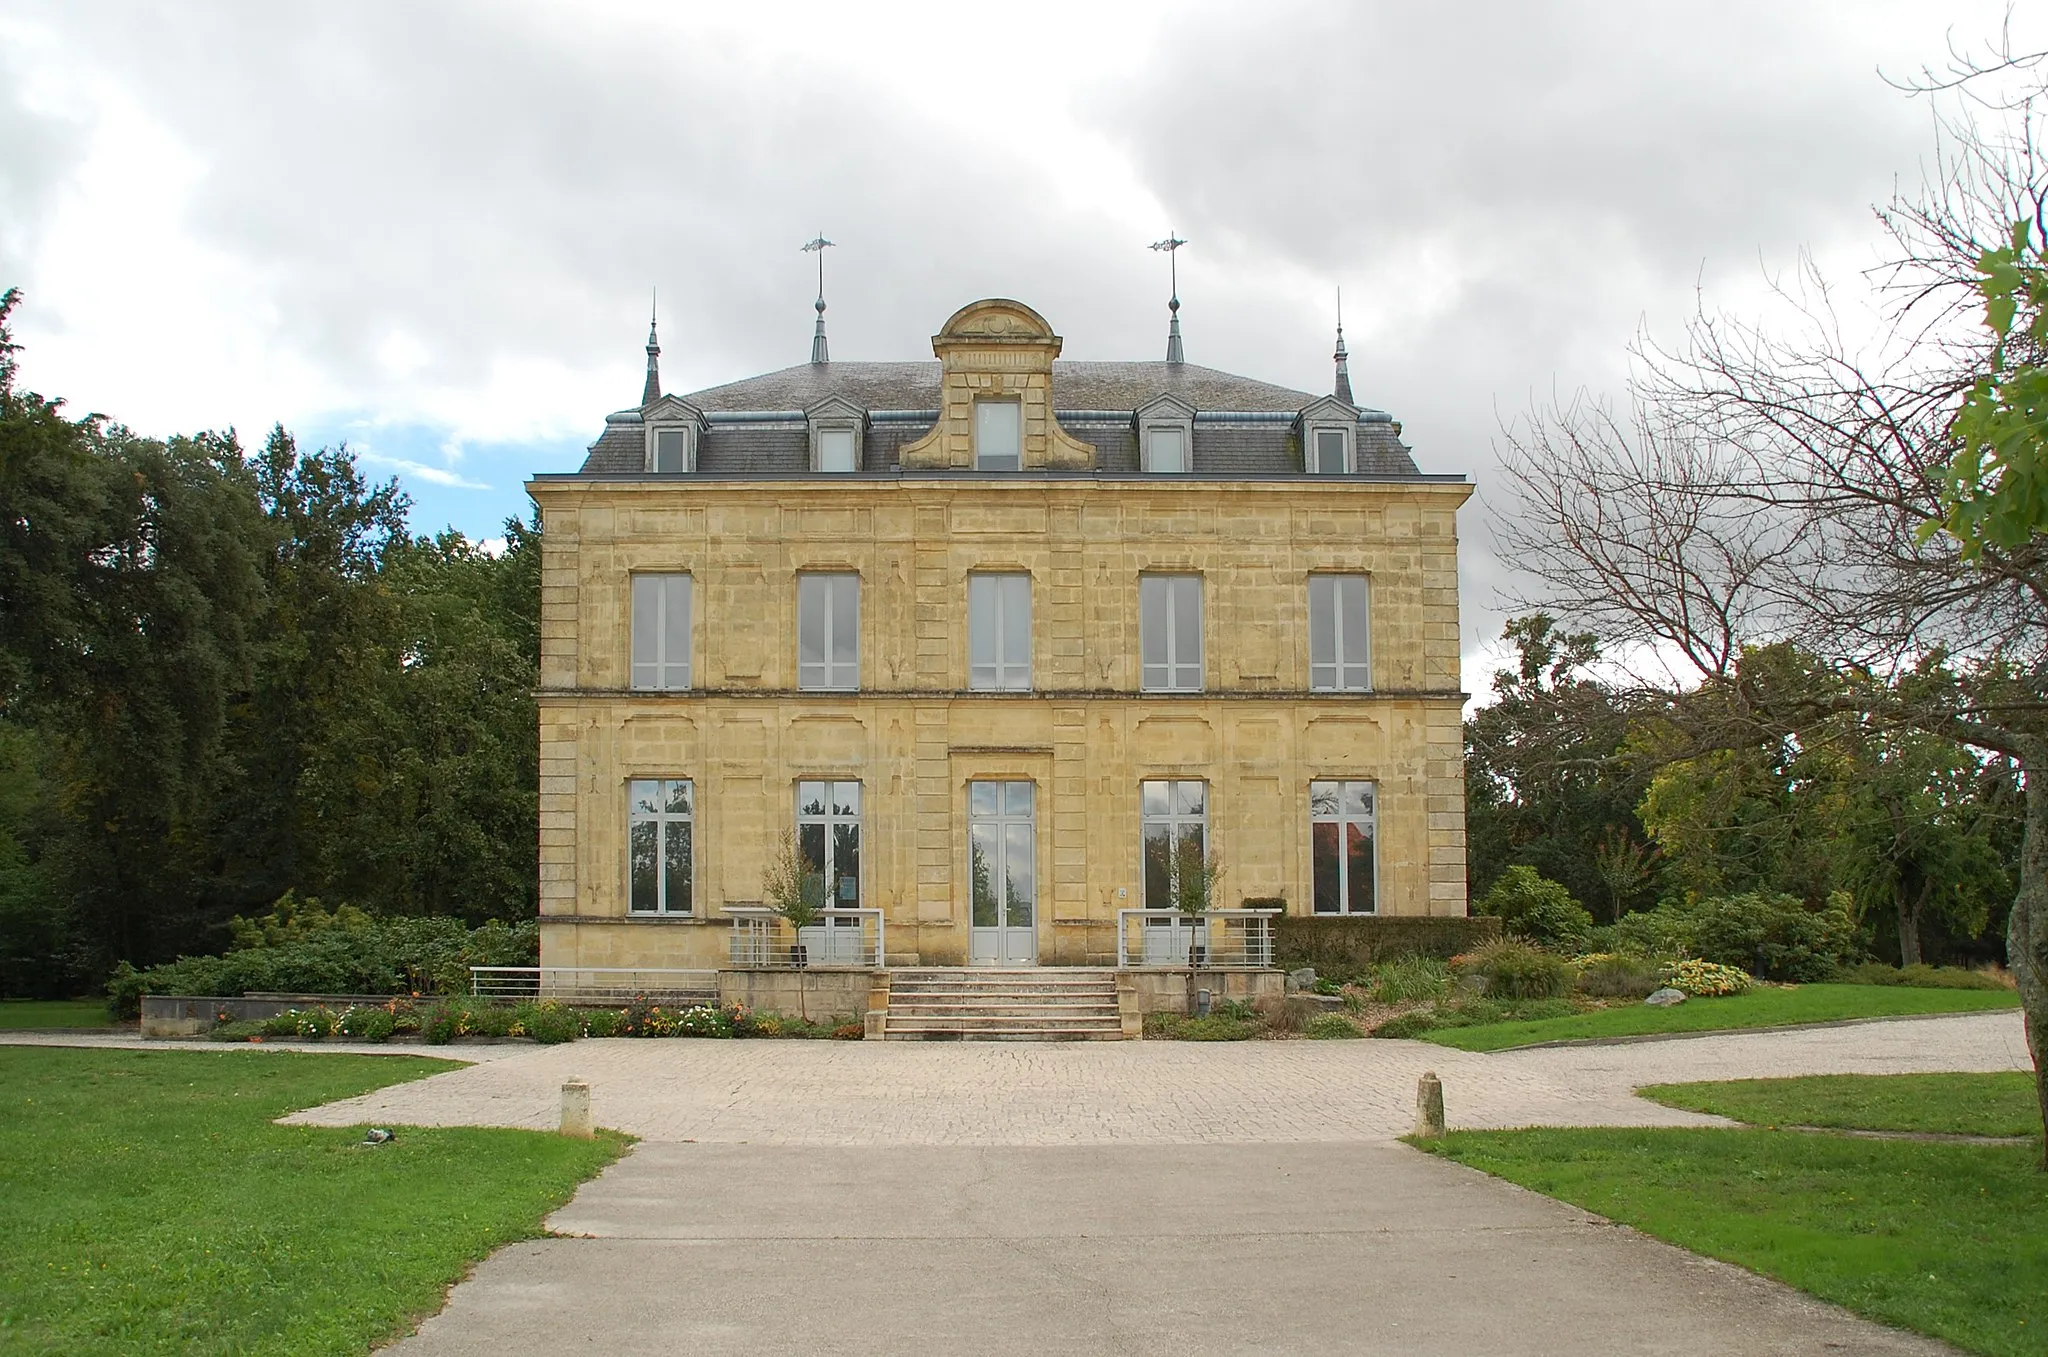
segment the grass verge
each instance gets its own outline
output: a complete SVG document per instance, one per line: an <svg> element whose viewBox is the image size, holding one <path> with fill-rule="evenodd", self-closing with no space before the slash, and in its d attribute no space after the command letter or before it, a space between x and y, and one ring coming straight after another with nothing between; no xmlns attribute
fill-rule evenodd
<svg viewBox="0 0 2048 1357"><path fill-rule="evenodd" d="M1420 1034L1421 1039L1469 1051L1491 1051L1543 1041L1771 1027L1872 1017L1897 1017L2018 1007L2018 996L2010 991L1932 989L1846 984L1808 984L1796 986L1761 986L1745 994L1692 1000L1664 1009L1637 1003L1566 1016L1429 1030Z"/></svg>
<svg viewBox="0 0 2048 1357"><path fill-rule="evenodd" d="M1828 1075L1773 1079L1652 1085L1639 1090L1640 1095L1667 1106L1717 1115L1758 1126L1801 1126L1996 1136L2036 1136L2043 1130L2032 1076L2024 1072L1959 1074Z"/></svg>
<svg viewBox="0 0 2048 1357"><path fill-rule="evenodd" d="M105 1000L0 1000L0 1030L14 1030L48 1028L103 1028L113 1026L113 1021Z"/></svg>
<svg viewBox="0 0 2048 1357"><path fill-rule="evenodd" d="M1440 1143L1438 1153L1698 1252L1752 1269L1881 1322L1911 1329L1993 1357L2037 1357L2048 1345L2048 1175L2036 1170L2037 1147L1992 1147L1858 1139L1773 1130L1543 1130L1455 1133Z"/></svg>
<svg viewBox="0 0 2048 1357"><path fill-rule="evenodd" d="M441 1305L443 1289L496 1247L539 1235L542 1219L623 1149L615 1135L590 1142L512 1130L402 1128L390 1144L364 1148L361 1129L279 1127L270 1121L285 1112L454 1068L453 1063L420 1058L244 1052L147 1052L0 1048L0 1348L12 1353L362 1353Z"/></svg>

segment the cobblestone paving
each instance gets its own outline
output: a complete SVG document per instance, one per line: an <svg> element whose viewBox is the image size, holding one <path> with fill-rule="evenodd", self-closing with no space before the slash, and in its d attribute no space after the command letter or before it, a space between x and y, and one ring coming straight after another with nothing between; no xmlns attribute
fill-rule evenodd
<svg viewBox="0 0 2048 1357"><path fill-rule="evenodd" d="M1270 1143L1385 1140L1411 1129L1416 1077L1432 1069L1444 1080L1449 1124L1468 1129L1534 1125L1715 1125L1718 1119L1661 1107L1632 1095L1649 1083L1826 1073L1989 1071L2028 1068L2020 1015L2006 1012L1781 1032L1755 1032L1642 1043L1479 1054L1406 1041L1052 1044L655 1040L584 1041L556 1047L493 1047L483 1063L294 1114L290 1122L325 1125L376 1123L551 1128L558 1119L560 1084L573 1076L591 1082L595 1121L650 1140L785 1145L1005 1145Z"/></svg>

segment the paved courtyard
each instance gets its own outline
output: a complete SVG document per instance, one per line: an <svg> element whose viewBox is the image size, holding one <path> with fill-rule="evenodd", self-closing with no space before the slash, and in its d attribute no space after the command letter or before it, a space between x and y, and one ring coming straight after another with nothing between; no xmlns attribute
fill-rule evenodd
<svg viewBox="0 0 2048 1357"><path fill-rule="evenodd" d="M1443 1079L1449 1123L1466 1129L1534 1125L1710 1125L1718 1119L1667 1109L1633 1096L1647 1083L1807 1074L2028 1069L2020 1015L2004 1012L1785 1031L1475 1055L1413 1041L1059 1044L638 1040L585 1041L554 1047L495 1047L483 1063L309 1110L288 1119L303 1124L484 1125L551 1129L558 1121L560 1084L575 1077L592 1084L594 1120L649 1141L824 1146L1310 1143L1388 1140L1411 1129L1417 1076L1432 1069Z"/></svg>

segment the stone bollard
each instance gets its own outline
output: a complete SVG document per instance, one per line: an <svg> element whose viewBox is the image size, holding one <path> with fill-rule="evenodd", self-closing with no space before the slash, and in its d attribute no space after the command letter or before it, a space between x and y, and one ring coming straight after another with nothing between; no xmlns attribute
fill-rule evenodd
<svg viewBox="0 0 2048 1357"><path fill-rule="evenodd" d="M593 1138L590 1085L579 1079L573 1079L564 1083L561 1092L560 1133L566 1136L587 1139Z"/></svg>
<svg viewBox="0 0 2048 1357"><path fill-rule="evenodd" d="M1416 1115L1414 1135L1422 1139L1441 1139L1446 1129L1442 1084L1435 1072L1425 1072L1418 1081Z"/></svg>

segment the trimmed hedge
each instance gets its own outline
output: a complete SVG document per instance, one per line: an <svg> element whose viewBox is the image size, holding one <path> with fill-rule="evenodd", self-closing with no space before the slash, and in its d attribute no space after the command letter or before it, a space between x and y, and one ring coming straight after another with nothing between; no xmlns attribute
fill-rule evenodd
<svg viewBox="0 0 2048 1357"><path fill-rule="evenodd" d="M1501 919L1491 917L1439 916L1337 916L1283 915L1276 921L1275 964L1286 970L1312 965L1320 976L1352 981L1362 976L1377 962L1418 955L1444 960L1477 949L1501 938Z"/></svg>

